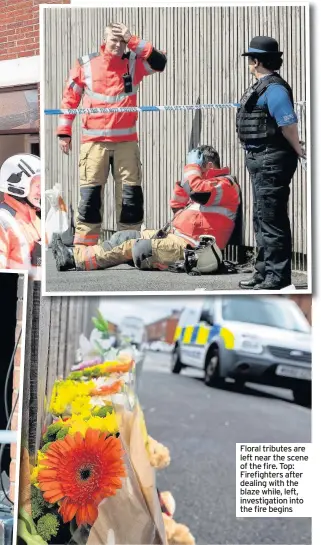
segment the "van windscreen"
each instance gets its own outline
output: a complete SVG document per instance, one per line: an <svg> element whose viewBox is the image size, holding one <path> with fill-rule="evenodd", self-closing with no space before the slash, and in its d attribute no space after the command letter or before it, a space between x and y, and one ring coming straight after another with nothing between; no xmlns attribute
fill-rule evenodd
<svg viewBox="0 0 321 545"><path fill-rule="evenodd" d="M306 333L310 333L310 327L307 321L299 309L294 306L291 301L274 299L269 301L267 299L259 298L254 296L250 297L243 297L235 296L232 298L227 298L223 300L222 311L222 316L224 320L241 322L262 325Z"/></svg>

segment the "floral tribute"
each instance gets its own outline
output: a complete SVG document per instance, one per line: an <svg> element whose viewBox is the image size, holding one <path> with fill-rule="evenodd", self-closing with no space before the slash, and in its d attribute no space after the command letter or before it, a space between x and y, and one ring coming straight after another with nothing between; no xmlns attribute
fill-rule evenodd
<svg viewBox="0 0 321 545"><path fill-rule="evenodd" d="M130 463L127 458L119 428L115 405L130 406L133 401L138 403L134 392L135 376L135 367L134 350L117 350L111 346L104 346L103 342L108 340L108 324L99 312L98 317L93 319L96 331L100 331L100 339L90 346L86 345L82 352L82 360L77 363L65 379L55 381L49 405L49 424L43 430L41 444L31 470L29 479L30 493L30 509L20 506L18 528L19 543L30 545L62 544L73 543L85 544L91 529L99 516L99 506L104 500L116 496L124 489L129 477ZM142 416L141 436L147 446L147 434ZM78 530L86 527L85 539Z"/></svg>

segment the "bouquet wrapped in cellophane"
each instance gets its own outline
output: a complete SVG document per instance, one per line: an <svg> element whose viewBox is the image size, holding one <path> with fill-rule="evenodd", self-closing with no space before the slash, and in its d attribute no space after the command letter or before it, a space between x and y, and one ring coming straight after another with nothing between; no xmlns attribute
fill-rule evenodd
<svg viewBox="0 0 321 545"><path fill-rule="evenodd" d="M135 368L134 349L117 351L112 348L104 349L100 343L97 354L90 354L91 359L78 363L65 379L56 380L53 388L41 444L30 474L30 494L24 494L24 503L20 504L18 529L19 543L30 545L61 544L94 545L119 544L166 544L165 530L155 483L155 474L149 459L148 438L143 415L135 391ZM97 330L107 329L107 325L100 314L95 324Z"/></svg>

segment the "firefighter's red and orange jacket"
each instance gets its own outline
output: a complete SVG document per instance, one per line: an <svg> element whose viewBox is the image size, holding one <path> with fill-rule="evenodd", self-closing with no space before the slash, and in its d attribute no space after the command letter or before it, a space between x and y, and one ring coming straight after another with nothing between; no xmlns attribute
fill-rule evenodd
<svg viewBox="0 0 321 545"><path fill-rule="evenodd" d="M32 258L33 253L37 244L40 244L41 236L41 221L37 214L35 209L27 204L19 201L9 195L5 194L0 205L0 269L18 269L27 270L32 278L36 280L41 280L41 263L37 266Z"/></svg>
<svg viewBox="0 0 321 545"><path fill-rule="evenodd" d="M196 164L185 165L183 180L176 183L170 204L173 211L178 212L174 217L172 224L173 230L176 234L198 240L200 235L206 234L215 236L218 247L222 250L226 247L234 229L236 217L240 201L240 191L234 177L230 176L229 168L210 169L203 178L201 168Z"/></svg>
<svg viewBox="0 0 321 545"><path fill-rule="evenodd" d="M130 51L122 57L115 56L105 50L105 45L101 45L100 52L94 53L81 57L70 72L70 76L64 91L61 109L77 109L82 98L82 108L137 107L137 94L139 85L145 76L164 70L166 63L166 55L153 48L152 44L133 35L127 44ZM112 142L137 141L137 132L136 128L137 112L115 113L86 114L82 116L82 143L96 141L108 141ZM75 115L64 114L59 117L59 125L57 129L57 135L72 136L72 125ZM125 94L123 75L130 74L132 81L132 91Z"/></svg>

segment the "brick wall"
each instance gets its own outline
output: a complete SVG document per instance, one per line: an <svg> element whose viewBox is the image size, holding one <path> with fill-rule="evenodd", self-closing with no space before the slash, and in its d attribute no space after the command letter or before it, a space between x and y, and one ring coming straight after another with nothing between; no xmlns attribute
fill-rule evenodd
<svg viewBox="0 0 321 545"><path fill-rule="evenodd" d="M312 295L308 295L298 294L299 295L294 295L290 296L291 299L296 302L296 303L304 314L311 326L312 322Z"/></svg>
<svg viewBox="0 0 321 545"><path fill-rule="evenodd" d="M44 1L34 0L1 0L0 37L0 61L35 55L39 55L39 4L70 4L70 0L48 0Z"/></svg>
<svg viewBox="0 0 321 545"><path fill-rule="evenodd" d="M21 337L16 352L14 363L13 380L12 407L15 405L19 391L21 356ZM18 281L17 304L17 309L16 338L16 342L22 328L23 308L24 277L20 275ZM10 473L10 497L14 502L15 488L16 457L16 445L12 444L10 451L11 456ZM11 429L17 431L18 427L18 417L20 402L19 404L20 399L19 399L12 418Z"/></svg>

